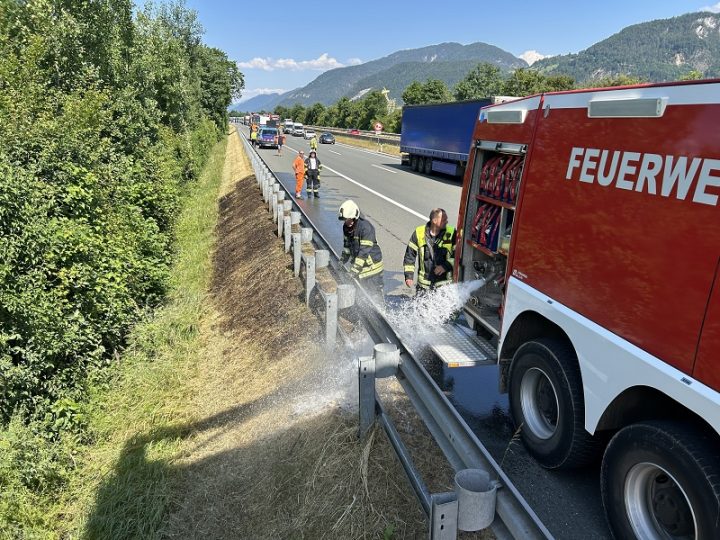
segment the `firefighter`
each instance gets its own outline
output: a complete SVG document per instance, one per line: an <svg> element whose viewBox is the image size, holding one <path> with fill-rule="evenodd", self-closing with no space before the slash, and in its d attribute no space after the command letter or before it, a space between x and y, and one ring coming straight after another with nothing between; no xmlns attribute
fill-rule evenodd
<svg viewBox="0 0 720 540"><path fill-rule="evenodd" d="M250 137L251 143L253 147L256 146L257 142L258 132L257 130L252 130L250 134Z"/></svg>
<svg viewBox="0 0 720 540"><path fill-rule="evenodd" d="M454 257L456 241L456 232L454 227L446 225L448 221L446 211L437 207L430 212L429 221L424 225L417 227L413 232L407 246L404 258L404 269L405 283L408 287L412 287L416 261L417 261L418 273L416 288L417 293L421 294L440 286L451 283L454 263Z"/></svg>
<svg viewBox="0 0 720 540"><path fill-rule="evenodd" d="M299 199L303 199L301 193L305 175L305 158L304 153L301 149L298 153L292 165L296 180L295 198Z"/></svg>
<svg viewBox="0 0 720 540"><path fill-rule="evenodd" d="M319 197L319 193L320 181L319 176L322 169L322 164L318 158L315 151L311 151L308 158L305 160L305 164L307 177L307 185L306 187L308 196L312 196Z"/></svg>
<svg viewBox="0 0 720 540"><path fill-rule="evenodd" d="M317 151L318 146L318 142L316 137L317 136L313 135L309 142L310 147L311 151Z"/></svg>
<svg viewBox="0 0 720 540"><path fill-rule="evenodd" d="M360 212L358 205L353 200L347 200L339 208L338 219L344 222L343 227L343 235L344 241L341 262L344 264L351 261L350 271L353 276L357 278L374 301L380 305L384 305L384 292L382 252L377 242L374 227Z"/></svg>

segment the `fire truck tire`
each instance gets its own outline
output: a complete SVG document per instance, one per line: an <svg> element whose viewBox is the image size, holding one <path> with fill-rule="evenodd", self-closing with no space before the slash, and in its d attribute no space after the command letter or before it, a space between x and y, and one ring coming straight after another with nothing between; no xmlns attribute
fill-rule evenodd
<svg viewBox="0 0 720 540"><path fill-rule="evenodd" d="M615 538L691 538L700 539L720 538L720 466L717 459L717 442L693 427L678 423L658 421L634 424L621 429L608 444L601 466L601 493L607 519Z"/></svg>
<svg viewBox="0 0 720 540"><path fill-rule="evenodd" d="M432 164L433 160L429 157L425 159L424 170L425 171L423 171L425 175L431 175L432 173Z"/></svg>
<svg viewBox="0 0 720 540"><path fill-rule="evenodd" d="M510 374L510 411L516 426L521 427L521 436L526 447L539 463L548 469L578 467L594 461L598 456L600 444L584 429L584 407L581 377L575 352L570 345L554 339L539 339L524 344L518 349L513 359Z"/></svg>
<svg viewBox="0 0 720 540"><path fill-rule="evenodd" d="M418 156L416 155L411 155L410 158L410 164L411 168L413 171L417 171L418 167Z"/></svg>

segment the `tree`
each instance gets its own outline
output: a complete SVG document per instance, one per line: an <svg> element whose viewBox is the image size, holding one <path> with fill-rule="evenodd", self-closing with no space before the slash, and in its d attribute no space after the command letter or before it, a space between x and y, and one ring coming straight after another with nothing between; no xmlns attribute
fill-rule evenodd
<svg viewBox="0 0 720 540"><path fill-rule="evenodd" d="M480 63L472 70L456 86L454 92L454 96L456 100L462 100L479 99L496 95L500 95L503 91L504 83L500 68L488 63Z"/></svg>
<svg viewBox="0 0 720 540"><path fill-rule="evenodd" d="M376 122L387 115L387 100L380 90L373 90L365 95L363 99L358 101L356 105L357 118L355 127L366 130L371 130L375 122Z"/></svg>
<svg viewBox="0 0 720 540"><path fill-rule="evenodd" d="M316 103L307 109L305 117L305 123L311 125L320 125L319 122L325 111L325 106L320 103Z"/></svg>
<svg viewBox="0 0 720 540"><path fill-rule="evenodd" d="M294 122L305 123L305 119L306 111L304 107L300 104L295 104L289 111L290 118L292 118Z"/></svg>
<svg viewBox="0 0 720 540"><path fill-rule="evenodd" d="M521 97L542 92L546 90L546 78L536 70L521 68L514 71L505 82L503 92L505 95Z"/></svg>
<svg viewBox="0 0 720 540"><path fill-rule="evenodd" d="M687 80L699 80L703 78L703 74L701 71L695 70L691 70L685 74L680 77L680 80L686 81Z"/></svg>
<svg viewBox="0 0 720 540"><path fill-rule="evenodd" d="M402 95L402 99L406 105L411 105L433 103L442 103L452 101L452 96L447 86L443 81L435 79L428 79L424 84L416 81L407 86Z"/></svg>
<svg viewBox="0 0 720 540"><path fill-rule="evenodd" d="M599 78L588 81L583 87L587 88L592 87L604 87L627 86L639 84L645 82L641 78L625 74L618 74L618 75Z"/></svg>

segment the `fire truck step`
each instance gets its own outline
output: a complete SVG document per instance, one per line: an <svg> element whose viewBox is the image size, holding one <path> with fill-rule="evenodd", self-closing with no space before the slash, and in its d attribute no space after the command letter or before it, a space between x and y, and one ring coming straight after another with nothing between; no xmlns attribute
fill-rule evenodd
<svg viewBox="0 0 720 540"><path fill-rule="evenodd" d="M495 349L488 343L477 336L468 334L456 325L449 324L444 326L439 330L426 338L430 347L441 360L449 367L465 367L494 364L498 361Z"/></svg>

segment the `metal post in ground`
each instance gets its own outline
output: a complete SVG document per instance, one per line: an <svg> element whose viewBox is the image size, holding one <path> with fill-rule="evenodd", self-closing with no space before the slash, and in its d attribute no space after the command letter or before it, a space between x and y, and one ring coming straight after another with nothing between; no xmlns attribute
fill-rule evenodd
<svg viewBox="0 0 720 540"><path fill-rule="evenodd" d="M273 193L269 202L269 207L268 209L271 213L274 221L276 215L277 205L277 193Z"/></svg>
<svg viewBox="0 0 720 540"><path fill-rule="evenodd" d="M322 293L325 303L325 335L326 345L329 347L334 346L336 340L337 330L337 295L334 291L333 293Z"/></svg>
<svg viewBox="0 0 720 540"><path fill-rule="evenodd" d="M456 540L458 532L458 501L455 492L449 492L445 493L431 494L429 533L430 540Z"/></svg>
<svg viewBox="0 0 720 540"><path fill-rule="evenodd" d="M282 205L278 204L276 208L277 212L276 220L277 226L277 234L280 239L282 237L283 227L283 221L284 215L282 211Z"/></svg>
<svg viewBox="0 0 720 540"><path fill-rule="evenodd" d="M359 436L362 440L367 434L375 421L376 415L375 403L376 399L375 380L375 359L372 357L359 357L359 364L358 376L359 388Z"/></svg>
<svg viewBox="0 0 720 540"><path fill-rule="evenodd" d="M301 261L302 244L301 239L301 233L292 233L293 255L294 267L294 276L297 277L299 276Z"/></svg>
<svg viewBox="0 0 720 540"><path fill-rule="evenodd" d="M315 285L316 280L315 269L315 255L302 255L305 260L305 285L306 301L306 305L309 305L309 301L311 296L311 293Z"/></svg>
<svg viewBox="0 0 720 540"><path fill-rule="evenodd" d="M290 216L286 215L283 217L284 237L284 243L285 253L288 253L290 251L291 241L291 220Z"/></svg>

